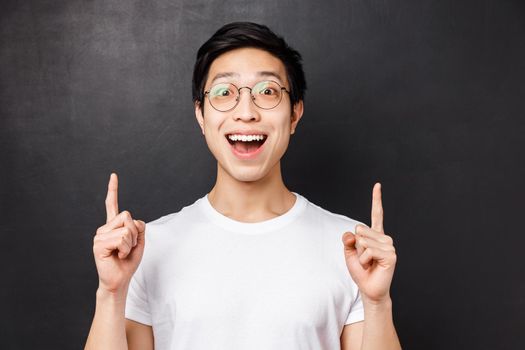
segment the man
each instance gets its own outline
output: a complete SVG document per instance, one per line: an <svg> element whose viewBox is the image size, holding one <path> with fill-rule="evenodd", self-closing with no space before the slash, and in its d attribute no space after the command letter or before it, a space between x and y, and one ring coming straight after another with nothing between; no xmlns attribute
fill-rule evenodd
<svg viewBox="0 0 525 350"><path fill-rule="evenodd" d="M380 186L376 184L373 190L372 223L370 228L345 216L331 213L310 202L304 197L287 189L281 175L280 161L303 114L303 96L306 87L299 54L266 27L252 23L230 23L217 31L198 51L193 78L193 94L196 118L210 150L217 160L217 181L208 194L180 211L151 222L146 226L143 221L133 220L129 211L119 212L117 200L117 177L113 173L110 178L106 202L107 222L97 230L93 247L99 278L95 316L85 349L192 349L400 349L392 318L392 306L389 291L396 260L392 239L384 233Z"/></svg>

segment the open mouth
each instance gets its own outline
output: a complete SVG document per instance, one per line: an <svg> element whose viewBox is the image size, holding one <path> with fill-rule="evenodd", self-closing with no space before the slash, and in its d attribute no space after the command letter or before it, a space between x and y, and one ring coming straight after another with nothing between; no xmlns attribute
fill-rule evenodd
<svg viewBox="0 0 525 350"><path fill-rule="evenodd" d="M231 135L226 135L226 137L228 141L238 153L245 154L247 154L252 153L256 151L264 144L267 139L267 135L259 135L263 138L258 140L256 139L248 140L247 138L245 141L239 140L232 140L230 136Z"/></svg>

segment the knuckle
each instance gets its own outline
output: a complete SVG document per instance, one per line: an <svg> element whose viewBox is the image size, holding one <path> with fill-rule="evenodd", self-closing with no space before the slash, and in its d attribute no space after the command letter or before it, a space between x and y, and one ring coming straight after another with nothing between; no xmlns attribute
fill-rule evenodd
<svg viewBox="0 0 525 350"><path fill-rule="evenodd" d="M388 246L382 249L388 254L395 254L395 250L392 246Z"/></svg>
<svg viewBox="0 0 525 350"><path fill-rule="evenodd" d="M131 219L131 214L128 210L124 210L121 214L122 215L124 219Z"/></svg>
<svg viewBox="0 0 525 350"><path fill-rule="evenodd" d="M362 254L359 258L359 260L361 264L365 264L368 260L368 255L364 254Z"/></svg>
<svg viewBox="0 0 525 350"><path fill-rule="evenodd" d="M369 227L367 225L363 224L358 224L357 226L359 227L361 231L366 231Z"/></svg>
<svg viewBox="0 0 525 350"><path fill-rule="evenodd" d="M119 241L119 245L118 243L119 248L125 249L127 247L127 243L125 237L121 237Z"/></svg>
<svg viewBox="0 0 525 350"><path fill-rule="evenodd" d="M388 244L393 244L393 240L392 237L388 236L389 235L384 235L381 239L380 238L381 242Z"/></svg>
<svg viewBox="0 0 525 350"><path fill-rule="evenodd" d="M136 234L138 231L136 225L132 224L127 226L129 227L131 233Z"/></svg>
<svg viewBox="0 0 525 350"><path fill-rule="evenodd" d="M94 241L94 245L98 245L103 246L107 241L107 237L103 236L95 236Z"/></svg>

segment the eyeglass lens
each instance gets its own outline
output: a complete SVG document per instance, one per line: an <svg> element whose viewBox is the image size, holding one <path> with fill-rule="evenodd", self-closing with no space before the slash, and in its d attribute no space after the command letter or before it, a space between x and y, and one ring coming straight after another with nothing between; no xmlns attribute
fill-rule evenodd
<svg viewBox="0 0 525 350"><path fill-rule="evenodd" d="M209 101L214 108L220 111L227 111L233 109L237 104L240 98L240 90L245 87L238 88L234 85L230 83L220 83L211 87L208 94ZM254 104L263 109L270 109L275 107L280 103L282 95L281 86L275 82L271 81L261 81L251 88L251 94Z"/></svg>

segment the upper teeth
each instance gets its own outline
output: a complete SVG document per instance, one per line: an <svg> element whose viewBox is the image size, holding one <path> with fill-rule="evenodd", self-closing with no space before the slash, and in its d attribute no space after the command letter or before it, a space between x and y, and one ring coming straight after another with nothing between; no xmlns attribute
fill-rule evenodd
<svg viewBox="0 0 525 350"><path fill-rule="evenodd" d="M259 141L264 139L264 135L238 135L232 134L234 135L228 135L228 138L233 141L245 141L243 142L251 141L255 141L253 140Z"/></svg>

